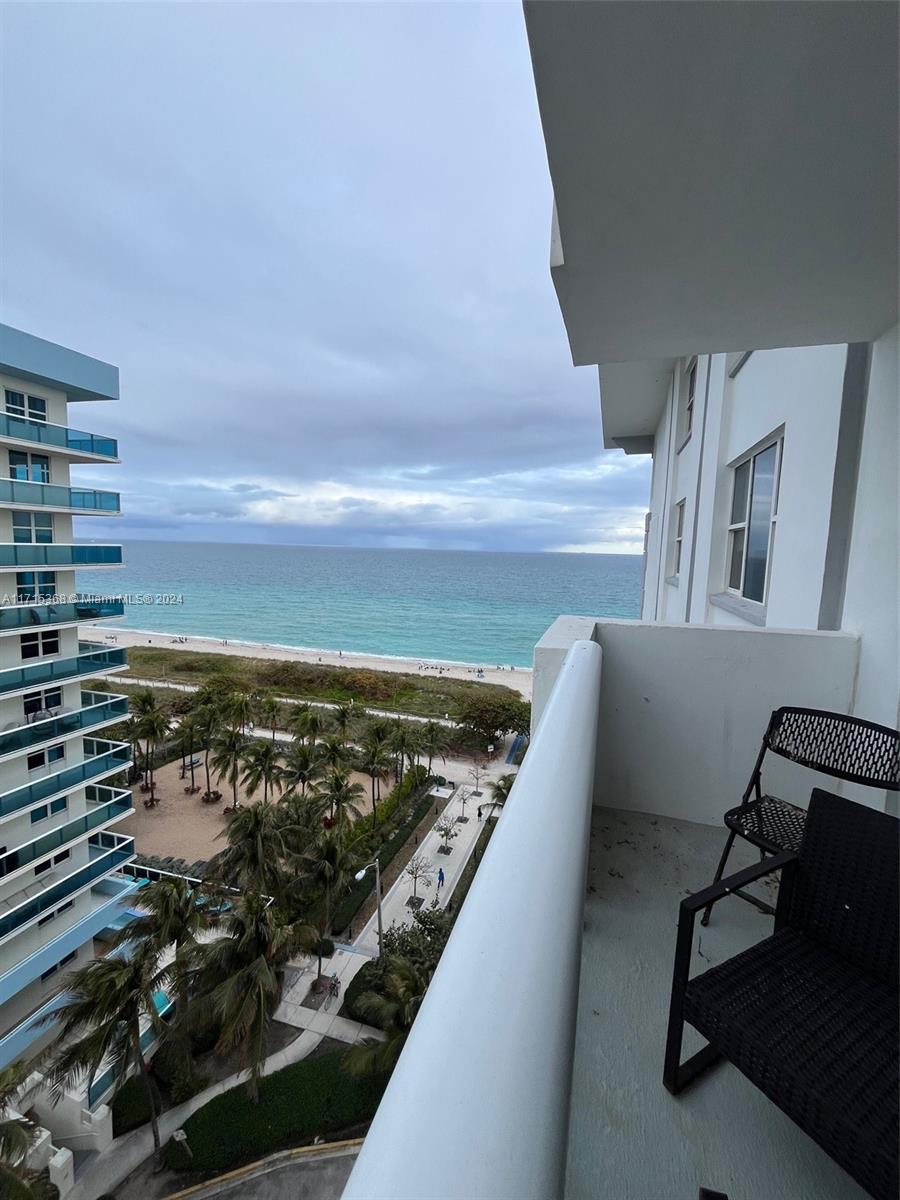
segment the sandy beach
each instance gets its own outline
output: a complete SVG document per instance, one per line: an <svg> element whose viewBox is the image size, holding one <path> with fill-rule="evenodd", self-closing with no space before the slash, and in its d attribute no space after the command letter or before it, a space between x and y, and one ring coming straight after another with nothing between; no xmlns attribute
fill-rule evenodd
<svg viewBox="0 0 900 1200"><path fill-rule="evenodd" d="M407 659L350 652L302 649L264 643L240 642L192 636L180 638L173 635L105 626L85 627L84 636L88 639L124 647L151 646L159 648L312 663L414 674L442 674L461 679L475 679L510 687L530 701L532 694L532 668L453 662L437 662L421 659Z"/></svg>

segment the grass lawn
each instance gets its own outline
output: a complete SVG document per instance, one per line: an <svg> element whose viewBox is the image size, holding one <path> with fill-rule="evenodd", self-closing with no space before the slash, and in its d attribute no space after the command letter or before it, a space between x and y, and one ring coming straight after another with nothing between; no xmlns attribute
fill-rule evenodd
<svg viewBox="0 0 900 1200"><path fill-rule="evenodd" d="M446 677L385 672L353 667L336 667L316 664L240 657L152 647L133 647L127 652L131 673L140 678L199 684L215 676L223 676L246 689L271 689L281 695L300 699L339 702L352 700L363 705L416 715L442 717L456 712L462 700L474 694L519 698L519 692L501 685Z"/></svg>
<svg viewBox="0 0 900 1200"><path fill-rule="evenodd" d="M307 1058L261 1080L257 1104L250 1099L244 1084L216 1097L189 1118L184 1127L193 1158L184 1158L173 1144L167 1153L168 1165L177 1170L221 1172L322 1135L333 1135L367 1121L373 1116L387 1082L386 1078L353 1079L340 1069L343 1048L318 1057Z"/></svg>

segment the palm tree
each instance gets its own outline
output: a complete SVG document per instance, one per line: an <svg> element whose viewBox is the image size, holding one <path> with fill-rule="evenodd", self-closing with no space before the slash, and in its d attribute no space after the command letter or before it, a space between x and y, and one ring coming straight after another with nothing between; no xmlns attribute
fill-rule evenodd
<svg viewBox="0 0 900 1200"><path fill-rule="evenodd" d="M220 779L224 776L232 787L233 797L232 812L238 809L238 781L245 754L246 744L244 736L238 728L226 728L219 733L212 744L212 766Z"/></svg>
<svg viewBox="0 0 900 1200"><path fill-rule="evenodd" d="M358 769L369 776L371 781L372 823L373 831L377 825L377 803L380 796L380 782L387 776L391 763L391 759L384 742L367 740L363 745L357 757L357 765Z"/></svg>
<svg viewBox="0 0 900 1200"><path fill-rule="evenodd" d="M339 736L329 735L317 744L324 767L328 770L333 771L343 770L347 763L349 752L345 742Z"/></svg>
<svg viewBox="0 0 900 1200"><path fill-rule="evenodd" d="M149 743L146 739L145 724L146 719L159 710L159 705L156 695L150 688L143 688L133 693L129 701L129 711L135 720L136 724L135 730L139 739L145 737L145 747L143 753L143 771L146 783L149 767Z"/></svg>
<svg viewBox="0 0 900 1200"><path fill-rule="evenodd" d="M446 762L446 752L449 746L445 730L437 721L429 720L421 727L421 752L427 755L427 774L431 778L433 761L435 757L440 757L442 762Z"/></svg>
<svg viewBox="0 0 900 1200"><path fill-rule="evenodd" d="M324 730L325 726L325 722L321 710L311 707L307 711L305 719L305 736L308 741L315 743Z"/></svg>
<svg viewBox="0 0 900 1200"><path fill-rule="evenodd" d="M270 789L273 795L282 775L280 750L275 742L255 740L247 747L244 761L246 769L242 779L248 798L256 794L261 783L263 789L263 802L268 801Z"/></svg>
<svg viewBox="0 0 900 1200"><path fill-rule="evenodd" d="M285 967L295 953L311 951L318 937L316 930L300 923L288 924L280 921L276 909L258 894L248 893L237 898L222 919L222 935L198 947L196 983L198 995L195 1001L198 1017L221 1029L216 1051L223 1054L240 1047L245 1065L250 1071L248 1086L251 1096L256 1098L261 1067L266 1055L269 1023L281 999Z"/></svg>
<svg viewBox="0 0 900 1200"><path fill-rule="evenodd" d="M195 709L193 715L194 725L204 753L204 766L206 781L206 796L211 796L210 761L210 754L213 744L221 729L222 721L221 710L213 703L204 703Z"/></svg>
<svg viewBox="0 0 900 1200"><path fill-rule="evenodd" d="M155 751L158 746L166 737L169 731L169 717L161 708L156 707L139 718L139 728L145 740L147 757L148 778L151 800L154 794L155 756Z"/></svg>
<svg viewBox="0 0 900 1200"><path fill-rule="evenodd" d="M353 711L353 703L352 702L343 702L336 704L331 714L334 729L342 740L346 740L349 726Z"/></svg>
<svg viewBox="0 0 900 1200"><path fill-rule="evenodd" d="M133 765L129 774L129 782L133 782L142 777L143 772L140 765L141 757L141 735L139 722L136 716L130 715L124 724L123 738L130 744L132 749Z"/></svg>
<svg viewBox="0 0 900 1200"><path fill-rule="evenodd" d="M511 789L516 778L516 772L511 772L503 775L488 784L488 789L491 795L491 804L492 816L495 809L504 805L509 796Z"/></svg>
<svg viewBox="0 0 900 1200"><path fill-rule="evenodd" d="M259 713L261 721L270 729L273 743L276 739L275 735L281 713L281 708L275 695L271 692L263 695L259 703Z"/></svg>
<svg viewBox="0 0 900 1200"><path fill-rule="evenodd" d="M418 731L413 730L411 726L398 720L390 741L390 745L396 758L397 768L397 783L402 782L406 765L412 766L417 761L419 749L419 742Z"/></svg>
<svg viewBox="0 0 900 1200"><path fill-rule="evenodd" d="M333 898L346 884L359 860L359 855L356 842L348 843L342 830L337 828L322 832L304 856L307 874L311 880L323 889L323 904L320 914L320 937L324 937L331 928ZM322 970L321 946L318 955L318 980L321 980Z"/></svg>
<svg viewBox="0 0 900 1200"><path fill-rule="evenodd" d="M329 805L329 816L332 821L336 820L339 828L343 827L345 819L348 814L357 820L361 814L358 802L365 792L361 783L352 782L346 771L339 768L332 769L317 790L317 794Z"/></svg>
<svg viewBox="0 0 900 1200"><path fill-rule="evenodd" d="M0 1195L6 1200L49 1200L49 1193L42 1179L26 1167L26 1158L35 1134L35 1127L24 1118L11 1115L20 1090L31 1070L30 1064L23 1061L17 1061L0 1070Z"/></svg>
<svg viewBox="0 0 900 1200"><path fill-rule="evenodd" d="M260 893L265 896L281 896L285 885L284 860L290 856L286 838L290 829L284 822L278 806L268 801L262 801L232 813L226 827L218 836L227 838L227 847L214 856L209 866L209 875L244 892Z"/></svg>
<svg viewBox="0 0 900 1200"><path fill-rule="evenodd" d="M256 702L252 693L240 689L234 693L228 701L227 706L228 718L234 728L239 730L242 736L246 734L247 726L252 723L256 708Z"/></svg>
<svg viewBox="0 0 900 1200"><path fill-rule="evenodd" d="M430 972L404 958L393 957L387 960L382 994L371 991L362 993L355 1001L355 1010L373 1024L384 1030L386 1037L384 1041L367 1041L351 1047L343 1056L342 1066L353 1076L387 1073L396 1065L430 982Z"/></svg>
<svg viewBox="0 0 900 1200"><path fill-rule="evenodd" d="M190 789L191 795L198 790L195 784L194 748L198 738L197 722L195 714L191 712L184 715L180 720L177 731L178 742L182 755L182 779L186 770L190 770Z"/></svg>
<svg viewBox="0 0 900 1200"><path fill-rule="evenodd" d="M286 724L289 731L297 741L305 741L307 720L312 708L306 701L291 706Z"/></svg>
<svg viewBox="0 0 900 1200"><path fill-rule="evenodd" d="M283 776L285 788L291 792L299 787L301 796L305 796L309 787L321 778L324 768L319 747L315 744L299 740L292 743L286 755Z"/></svg>
<svg viewBox="0 0 900 1200"><path fill-rule="evenodd" d="M45 1075L57 1098L71 1082L86 1076L88 1088L105 1061L111 1064L118 1089L132 1069L136 1069L144 1081L148 1097L155 1156L159 1159L160 1143L156 1093L149 1075L141 1043L141 1024L146 1018L157 1033L168 1032L157 1012L154 997L168 978L169 969L159 969L159 953L151 947L138 945L130 955L112 955L91 961L68 978L64 1004L45 1019L57 1023L57 1034L51 1059Z"/></svg>

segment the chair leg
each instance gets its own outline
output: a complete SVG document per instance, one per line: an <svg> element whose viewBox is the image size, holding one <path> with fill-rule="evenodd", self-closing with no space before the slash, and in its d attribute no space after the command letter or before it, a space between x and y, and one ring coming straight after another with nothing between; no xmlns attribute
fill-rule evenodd
<svg viewBox="0 0 900 1200"><path fill-rule="evenodd" d="M723 877L725 867L736 836L735 830L730 830L712 882L715 884ZM712 907L711 903L704 910L700 924L705 927L708 926Z"/></svg>

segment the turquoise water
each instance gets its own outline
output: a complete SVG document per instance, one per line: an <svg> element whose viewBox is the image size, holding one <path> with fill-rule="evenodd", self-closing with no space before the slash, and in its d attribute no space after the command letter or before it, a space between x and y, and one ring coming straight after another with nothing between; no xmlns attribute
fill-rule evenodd
<svg viewBox="0 0 900 1200"><path fill-rule="evenodd" d="M134 542L125 545L125 568L76 573L81 592L127 596L125 627L158 632L417 658L456 660L489 664L531 665L533 645L557 616L566 613L625 618L638 617L642 558L622 555L490 553L182 543Z"/></svg>

